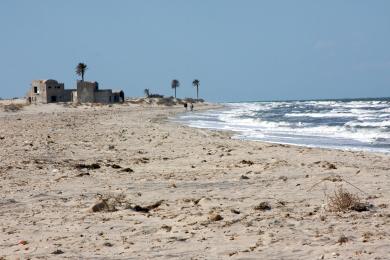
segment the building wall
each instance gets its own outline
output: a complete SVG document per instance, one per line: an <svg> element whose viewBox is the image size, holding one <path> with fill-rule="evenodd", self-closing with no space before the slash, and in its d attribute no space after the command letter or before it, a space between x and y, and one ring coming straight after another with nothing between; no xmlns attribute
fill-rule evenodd
<svg viewBox="0 0 390 260"><path fill-rule="evenodd" d="M78 90L72 90L70 96L71 94L71 102L77 103L78 102L77 91Z"/></svg>
<svg viewBox="0 0 390 260"><path fill-rule="evenodd" d="M33 103L47 103L46 94L46 90L45 88L42 80L35 80L31 82L31 87L29 90L27 95L30 102Z"/></svg>
<svg viewBox="0 0 390 260"><path fill-rule="evenodd" d="M33 80L31 86L31 87L28 93L28 100L32 103L42 103L61 102L65 102L70 101L69 97L64 93L64 84L58 82L54 80Z"/></svg>
<svg viewBox="0 0 390 260"><path fill-rule="evenodd" d="M124 101L124 95L123 91L117 91L113 92L111 89L99 90L97 82L77 81L77 89L65 89L63 83L59 83L55 80L33 80L30 88L27 94L27 100L31 103L47 103L64 102L91 103L97 102L98 103L116 103Z"/></svg>
<svg viewBox="0 0 390 260"><path fill-rule="evenodd" d="M112 93L112 102L116 103L120 103L124 102L124 92L122 91L116 91Z"/></svg>
<svg viewBox="0 0 390 260"><path fill-rule="evenodd" d="M47 80L45 83L46 87L46 91L47 101L49 103L61 102L65 102L69 101L69 98L66 97L64 92L64 84L62 83L58 83L57 81L51 80Z"/></svg>
<svg viewBox="0 0 390 260"><path fill-rule="evenodd" d="M62 96L63 95L62 101L63 99L63 102L69 102L73 101L73 92L76 92L76 90L72 89L64 89Z"/></svg>
<svg viewBox="0 0 390 260"><path fill-rule="evenodd" d="M95 102L95 93L98 89L98 85L97 82L79 81L77 81L77 101L81 103L91 103Z"/></svg>
<svg viewBox="0 0 390 260"><path fill-rule="evenodd" d="M112 90L99 90L95 92L95 102L100 103L111 103L113 102L112 95Z"/></svg>

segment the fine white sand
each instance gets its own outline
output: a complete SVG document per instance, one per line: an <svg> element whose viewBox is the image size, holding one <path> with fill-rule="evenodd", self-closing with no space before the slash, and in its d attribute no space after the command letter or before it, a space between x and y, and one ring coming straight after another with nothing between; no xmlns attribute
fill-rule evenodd
<svg viewBox="0 0 390 260"><path fill-rule="evenodd" d="M171 122L167 118L183 111L182 106L173 107L128 104L108 106L85 105L76 107L51 104L27 106L16 112L4 112L0 105L0 259L83 259L87 258L144 259L390 259L390 243L390 159L390 155L307 148L230 139L230 133L188 128ZM361 201L371 205L368 211L329 212L327 197L333 195L337 184L360 197ZM195 107L201 110L214 107L209 104Z"/></svg>

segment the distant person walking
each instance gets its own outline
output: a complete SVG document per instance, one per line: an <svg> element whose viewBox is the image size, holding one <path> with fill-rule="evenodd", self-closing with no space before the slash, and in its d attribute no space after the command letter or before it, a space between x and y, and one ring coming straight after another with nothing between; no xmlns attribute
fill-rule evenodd
<svg viewBox="0 0 390 260"><path fill-rule="evenodd" d="M191 103L190 106L190 110L193 111L194 107L193 103Z"/></svg>
<svg viewBox="0 0 390 260"><path fill-rule="evenodd" d="M188 104L186 103L184 103L184 107L187 112L188 109Z"/></svg>

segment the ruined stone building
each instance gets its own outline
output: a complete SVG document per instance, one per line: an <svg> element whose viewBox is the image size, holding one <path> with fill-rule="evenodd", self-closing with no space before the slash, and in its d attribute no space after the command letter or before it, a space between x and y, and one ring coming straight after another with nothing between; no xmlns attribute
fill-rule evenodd
<svg viewBox="0 0 390 260"><path fill-rule="evenodd" d="M77 81L77 85L76 89L65 89L63 83L60 83L52 79L47 80L33 80L29 92L28 90L27 99L29 103L49 103L64 102L87 103L117 103L124 102L124 92L120 90L116 91L109 89L99 89L98 82Z"/></svg>

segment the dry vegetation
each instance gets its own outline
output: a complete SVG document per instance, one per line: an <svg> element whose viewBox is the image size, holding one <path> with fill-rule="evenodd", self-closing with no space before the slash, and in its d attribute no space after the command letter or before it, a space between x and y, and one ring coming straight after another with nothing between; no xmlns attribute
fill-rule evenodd
<svg viewBox="0 0 390 260"><path fill-rule="evenodd" d="M10 103L12 104L5 105L3 106L3 110L6 112L16 112L21 110L27 105L25 104L16 104Z"/></svg>
<svg viewBox="0 0 390 260"><path fill-rule="evenodd" d="M368 206L366 203L362 203L361 200L357 194L354 194L345 189L341 186L338 186L335 191L333 195L329 195L328 198L328 207L329 211L334 212L344 212L352 210L359 211L366 211L368 210Z"/></svg>
<svg viewBox="0 0 390 260"><path fill-rule="evenodd" d="M129 209L138 212L148 213L152 210L158 208L163 202L163 200L160 200L150 205L144 206L139 205L131 202L124 193L114 194L109 193L105 194L97 194L98 200L91 208L90 211L93 212L112 212L120 210Z"/></svg>

